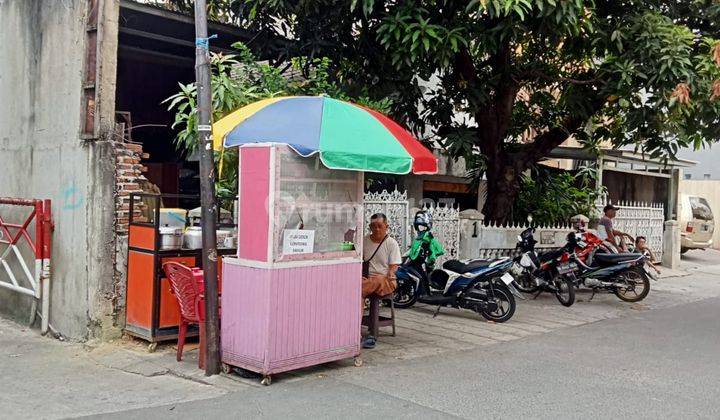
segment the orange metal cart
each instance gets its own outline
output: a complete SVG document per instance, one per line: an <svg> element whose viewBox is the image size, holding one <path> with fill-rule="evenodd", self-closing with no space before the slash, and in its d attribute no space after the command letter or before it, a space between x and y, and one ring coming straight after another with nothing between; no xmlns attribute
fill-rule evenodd
<svg viewBox="0 0 720 420"><path fill-rule="evenodd" d="M128 240L128 266L126 296L126 318L125 333L151 342L148 350L153 351L158 342L177 339L180 316L177 300L171 292L170 285L162 269L163 264L173 261L192 267L202 267L202 249L179 249L165 250L161 249L160 226L160 204L162 199L200 199L194 196L162 194L132 194L130 198L130 214ZM149 217L140 219L134 216L135 210L142 200L150 202ZM222 266L222 255L236 255L236 248L218 248L218 266ZM188 337L197 336L197 329L188 330ZM219 291L221 291L221 281L219 277Z"/></svg>

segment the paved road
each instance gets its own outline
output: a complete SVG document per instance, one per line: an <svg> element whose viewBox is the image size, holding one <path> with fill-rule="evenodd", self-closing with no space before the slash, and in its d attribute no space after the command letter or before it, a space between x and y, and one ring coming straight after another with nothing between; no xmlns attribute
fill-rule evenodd
<svg viewBox="0 0 720 420"><path fill-rule="evenodd" d="M204 400L102 415L96 418L340 418L380 417L471 418L720 418L720 362L720 299L713 298L666 308L636 312L631 315L553 331L463 352L402 361L389 365L346 371L340 376L314 378L275 384L267 388L257 388Z"/></svg>
<svg viewBox="0 0 720 420"><path fill-rule="evenodd" d="M365 367L357 369L348 360L279 375L269 389L260 387L257 379L243 379L236 375L205 377L197 367L197 351L188 347L182 363L177 363L172 343L160 346L156 353L147 354L146 345L138 341L99 343L63 343L39 336L36 332L0 319L0 418L62 418L120 411L127 416L178 412L194 418L191 406L224 414L307 416L320 412L321 417L360 417L364 413L432 417L493 415L506 418L516 413L529 417L552 412L553 407L576 410L563 412L565 416L578 414L577 407L594 407L609 415L613 406L604 401L597 407L581 395L588 392L609 395L602 387L592 390L594 376L602 383L618 376L614 369L626 362L620 356L600 354L600 367L586 355L588 349L610 343L608 337L618 341L613 347L629 346L638 340L635 334L661 330L665 336L642 338L641 344L653 350L668 345L663 338L684 337L687 346L705 356L702 339L718 335L710 323L692 324L687 329L671 316L667 331L640 325L668 311L679 311L707 298L720 298L720 251L692 251L684 256L681 270L663 270L664 280L654 283L648 299L636 304L625 303L610 295L600 295L588 303L589 294L579 294L576 305L564 309L549 295L521 302L513 319L505 324L488 324L469 311L443 310L437 318L432 317L433 308L423 307L398 312L398 337L382 335L377 349L364 353ZM624 376L677 379L675 359L652 358L649 363L672 368L658 371L640 365L633 354ZM654 401L641 390L637 401L620 401L639 413L647 413L640 402ZM558 396L546 397L566 385L583 391ZM542 365L532 360L537 352L550 354ZM705 359L689 357L679 351L683 364ZM613 388L624 398L626 383ZM489 413L478 413L479 405L488 403ZM717 374L709 369L698 375L697 383L706 374ZM557 368L568 360L574 363L570 368ZM162 407L136 413L131 410ZM591 378L583 378L584 372L592 372ZM530 388L538 376L539 386Z"/></svg>

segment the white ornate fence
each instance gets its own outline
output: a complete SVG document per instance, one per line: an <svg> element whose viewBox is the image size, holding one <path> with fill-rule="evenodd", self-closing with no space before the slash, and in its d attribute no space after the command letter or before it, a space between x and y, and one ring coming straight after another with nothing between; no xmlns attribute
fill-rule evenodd
<svg viewBox="0 0 720 420"><path fill-rule="evenodd" d="M398 191L388 192L384 190L380 193L366 193L364 196L364 211L365 221L369 222L370 218L373 214L382 213L386 215L388 219L390 236L397 240L402 252L404 252L409 246L409 227L411 224L408 213L408 204L407 193ZM369 229L366 224L364 233L369 234Z"/></svg>
<svg viewBox="0 0 720 420"><path fill-rule="evenodd" d="M663 204L657 203L629 202L621 201L618 203L613 203L618 209L616 217L613 221L615 229L629 234L634 237L639 236L645 236L647 239L647 245L653 252L657 259L662 259L664 220L664 211ZM600 214L602 214L602 209L608 202L604 201L597 205Z"/></svg>
<svg viewBox="0 0 720 420"><path fill-rule="evenodd" d="M485 225L481 219L461 217L460 248L460 259L494 259L504 257L514 257L520 253L516 248L517 238L522 231L529 227L525 224L507 224L503 225L492 223ZM536 226L535 238L538 242L536 248L541 252L561 247L565 244L567 235L573 229L568 223L549 226Z"/></svg>
<svg viewBox="0 0 720 420"><path fill-rule="evenodd" d="M504 225L490 224L485 226L481 218L461 217L459 208L427 204L422 208L432 214L434 223L433 233L447 253L439 259L439 263L451 259L496 258L515 255L517 236L527 227L525 223ZM619 209L614 223L616 229L634 236L642 235L647 238L648 245L659 260L662 256L662 245L664 222L663 204L622 202L614 204ZM390 235L397 240L403 253L409 248L413 232L412 217L417 209L410 210L406 192L395 192L367 193L364 197L365 220L369 221L371 214L384 213L388 218ZM566 242L566 236L573 229L569 223L549 226L538 226L535 235L539 249L553 249L563 246ZM597 204L600 213L606 202Z"/></svg>
<svg viewBox="0 0 720 420"><path fill-rule="evenodd" d="M383 213L388 217L389 229L389 234L397 240L403 253L410 247L413 233L412 218L417 208L410 211L406 192L396 191L391 192L369 193L364 194L364 215L367 222L374 213ZM452 207L427 204L421 208L431 214L433 218L433 233L435 237L442 245L447 253L438 259L438 265L449 259L455 259L459 257L460 229L459 209ZM367 235L369 231L366 226L365 231Z"/></svg>
<svg viewBox="0 0 720 420"><path fill-rule="evenodd" d="M481 258L490 259L508 256L515 256L518 252L515 248L518 234L528 227L525 223L500 225L492 223L484 225L481 218L474 218L472 214L461 216L460 247L459 259L468 259ZM662 204L620 202L615 204L618 210L614 223L615 229L625 232L635 237L639 235L647 237L648 246L659 260L662 256L662 246L664 223L664 213ZM538 242L537 246L538 250L547 250L562 247L566 242L567 234L574 229L570 224L559 224L547 226L536 226L535 238ZM602 202L597 205L600 212L606 203Z"/></svg>

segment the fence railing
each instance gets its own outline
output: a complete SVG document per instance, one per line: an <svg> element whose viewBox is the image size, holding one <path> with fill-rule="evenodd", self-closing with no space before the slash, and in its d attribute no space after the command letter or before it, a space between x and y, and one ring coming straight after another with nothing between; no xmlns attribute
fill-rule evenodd
<svg viewBox="0 0 720 420"><path fill-rule="evenodd" d="M461 219L460 244L460 259L467 259L481 258L486 259L494 259L504 257L513 257L519 255L519 251L516 249L517 239L521 232L530 226L526 223L516 223L504 224L490 223L485 225L481 219L472 217L462 214ZM535 238L538 242L535 248L542 252L558 248L565 244L567 235L572 229L571 224L559 224L536 226Z"/></svg>
<svg viewBox="0 0 720 420"><path fill-rule="evenodd" d="M387 216L389 225L388 230L389 235L397 241L401 249L404 250L410 245L408 227L411 222L409 219L407 193L396 190L392 192L388 192L384 190L380 193L365 193L364 198L364 211L365 221L369 221L372 215L378 213L382 213ZM366 223L365 230L365 234L370 234L369 229Z"/></svg>
<svg viewBox="0 0 720 420"><path fill-rule="evenodd" d="M481 213L475 210L460 211L455 207L425 203L423 209L431 213L434 221L433 233L446 250L446 254L440 259L440 263L449 259L472 259L476 258L491 259L518 255L516 248L517 237L523 230L529 227L527 222L504 224L484 224ZM646 236L648 245L658 259L662 257L662 246L664 223L664 211L662 203L621 202L613 204L619 209L615 222L615 228L634 236ZM371 214L381 212L388 215L391 236L395 237L403 250L410 246L412 231L412 217L417 208L409 209L406 193L395 191L391 193L385 192L365 195L365 215L367 220ZM537 250L546 251L564 246L568 233L574 229L570 223L536 226ZM604 201L597 204L598 215L608 202Z"/></svg>
<svg viewBox="0 0 720 420"><path fill-rule="evenodd" d="M43 200L8 198L0 198L0 287L8 289L35 298L31 311L31 324L35 318L37 301L41 301L41 332L45 334L49 327L50 274L51 246L53 225L50 200ZM35 258L30 264L26 259ZM18 223L13 223L9 220L18 220Z"/></svg>
<svg viewBox="0 0 720 420"><path fill-rule="evenodd" d="M614 228L622 232L627 233L633 237L642 236L646 237L647 245L655 255L657 259L662 260L664 222L665 220L663 204L659 203L633 202L620 201L616 203L604 201L597 205L599 213L602 213L602 208L609 203L618 208L617 214L613 221Z"/></svg>

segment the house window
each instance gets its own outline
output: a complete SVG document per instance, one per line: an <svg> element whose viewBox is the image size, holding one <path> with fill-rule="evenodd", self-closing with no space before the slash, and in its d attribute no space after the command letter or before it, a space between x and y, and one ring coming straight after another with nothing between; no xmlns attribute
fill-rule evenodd
<svg viewBox="0 0 720 420"><path fill-rule="evenodd" d="M692 178L692 174L687 173L687 174L684 175L684 179L689 180Z"/></svg>
<svg viewBox="0 0 720 420"><path fill-rule="evenodd" d="M703 177L706 181L707 180L711 179L711 174L707 174L707 173L703 175Z"/></svg>

